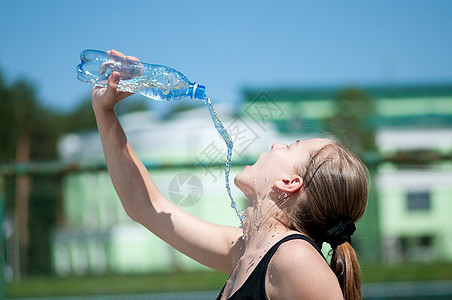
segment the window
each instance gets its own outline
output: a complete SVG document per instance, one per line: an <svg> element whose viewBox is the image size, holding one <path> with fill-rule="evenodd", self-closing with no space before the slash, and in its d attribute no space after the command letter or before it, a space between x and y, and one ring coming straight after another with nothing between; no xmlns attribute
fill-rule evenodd
<svg viewBox="0 0 452 300"><path fill-rule="evenodd" d="M407 195L407 206L408 210L413 211L423 211L430 210L431 206L430 193L428 192L409 192Z"/></svg>

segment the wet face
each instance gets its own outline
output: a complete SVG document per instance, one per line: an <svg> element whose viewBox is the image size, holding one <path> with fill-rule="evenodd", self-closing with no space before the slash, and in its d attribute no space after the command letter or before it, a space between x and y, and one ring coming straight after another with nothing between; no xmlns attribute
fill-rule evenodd
<svg viewBox="0 0 452 300"><path fill-rule="evenodd" d="M251 166L246 166L243 171L236 176L234 181L237 187L246 195L248 199L253 198L260 198L270 192L275 182L284 178L289 178L295 175L301 175L296 173L300 165L305 167L309 163L310 155L317 150L329 143L330 139L318 139L299 140L289 145L278 143L272 144L271 151L262 153L255 164Z"/></svg>

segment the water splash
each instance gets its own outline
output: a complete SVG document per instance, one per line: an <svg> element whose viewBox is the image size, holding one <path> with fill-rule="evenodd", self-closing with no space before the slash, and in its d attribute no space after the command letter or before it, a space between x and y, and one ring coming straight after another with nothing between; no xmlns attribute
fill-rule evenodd
<svg viewBox="0 0 452 300"><path fill-rule="evenodd" d="M235 201L232 196L230 187L229 178L231 166L232 153L233 143L228 133L221 122L212 106L211 102L209 98L205 98L204 101L208 109L216 129L220 135L223 139L227 147L227 155L225 173L225 181L226 189L230 199L231 203L231 207L235 210L236 214L242 224L244 216L243 210L239 209Z"/></svg>

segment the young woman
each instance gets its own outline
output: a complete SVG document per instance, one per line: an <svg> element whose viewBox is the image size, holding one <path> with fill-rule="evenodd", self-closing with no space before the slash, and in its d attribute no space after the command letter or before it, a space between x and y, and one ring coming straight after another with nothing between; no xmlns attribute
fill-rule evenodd
<svg viewBox="0 0 452 300"><path fill-rule="evenodd" d="M262 154L254 165L245 167L235 178L235 184L249 200L242 228L222 226L206 222L184 211L163 197L147 171L130 146L113 110L116 103L131 94L116 90L121 74L113 71L106 88L94 87L91 94L93 106L109 172L116 190L128 215L178 250L208 267L231 275L217 299L361 299L358 261L351 245L351 236L355 230L355 223L363 214L367 204L368 188L366 167L352 153L337 143L327 139L314 139L296 142L290 145L274 143L269 152ZM320 251L323 242L329 243L333 248L331 264L327 263ZM125 57L122 53L112 50L113 54Z"/></svg>

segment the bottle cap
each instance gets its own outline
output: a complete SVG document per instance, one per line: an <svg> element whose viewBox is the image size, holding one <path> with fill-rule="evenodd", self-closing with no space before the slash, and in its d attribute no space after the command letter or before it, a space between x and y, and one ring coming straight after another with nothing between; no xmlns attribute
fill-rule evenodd
<svg viewBox="0 0 452 300"><path fill-rule="evenodd" d="M193 89L192 98L200 99L204 99L205 97L205 86L194 83Z"/></svg>

